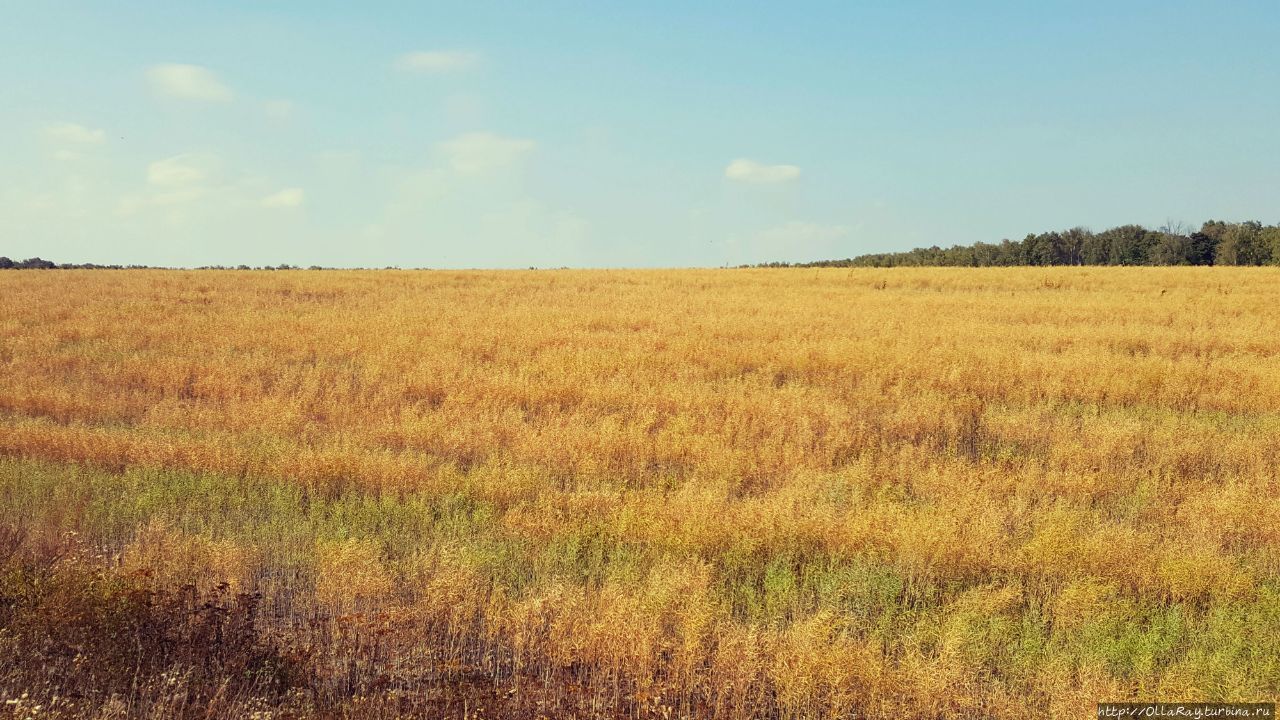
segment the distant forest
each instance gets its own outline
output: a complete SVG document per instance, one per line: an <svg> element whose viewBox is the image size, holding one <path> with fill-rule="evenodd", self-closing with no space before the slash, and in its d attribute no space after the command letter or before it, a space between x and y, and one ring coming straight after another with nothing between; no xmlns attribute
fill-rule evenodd
<svg viewBox="0 0 1280 720"><path fill-rule="evenodd" d="M955 266L960 267L1092 265L1132 266L1221 265L1280 265L1280 226L1266 225L1253 221L1236 223L1208 221L1197 232L1182 224L1171 223L1155 231L1139 225L1127 225L1095 233L1082 227L1030 235L1019 241L1006 239L997 244L981 242L966 246L916 248L905 252L868 254L841 260L828 260L805 263L768 263L761 267L856 267Z"/></svg>

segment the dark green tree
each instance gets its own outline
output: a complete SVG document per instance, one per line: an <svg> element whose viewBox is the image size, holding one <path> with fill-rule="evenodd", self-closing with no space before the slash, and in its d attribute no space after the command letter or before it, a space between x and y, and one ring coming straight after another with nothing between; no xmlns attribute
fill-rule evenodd
<svg viewBox="0 0 1280 720"><path fill-rule="evenodd" d="M1104 232L1087 236L1083 239L1081 255L1083 264L1090 265L1106 265L1110 263L1112 252L1112 238L1110 234Z"/></svg>
<svg viewBox="0 0 1280 720"><path fill-rule="evenodd" d="M1263 244L1261 224L1256 222L1246 222L1229 225L1223 233L1217 252L1218 263L1228 265L1261 265L1267 263L1270 259L1269 249Z"/></svg>
<svg viewBox="0 0 1280 720"><path fill-rule="evenodd" d="M1190 247L1189 261L1193 265L1214 265L1219 240L1203 232L1196 232L1189 237Z"/></svg>
<svg viewBox="0 0 1280 720"><path fill-rule="evenodd" d="M1067 264L1072 265L1079 265L1083 263L1083 251L1086 243L1094 234L1086 228L1077 226L1061 233L1062 242Z"/></svg>
<svg viewBox="0 0 1280 720"><path fill-rule="evenodd" d="M1155 234L1138 225L1125 225L1103 232L1110 237L1110 255L1108 264L1115 265L1145 265L1150 263L1151 250L1156 240Z"/></svg>
<svg viewBox="0 0 1280 720"><path fill-rule="evenodd" d="M1191 238L1185 235L1175 233L1159 232L1157 241L1151 250L1150 264L1157 265L1191 265L1193 250Z"/></svg>
<svg viewBox="0 0 1280 720"><path fill-rule="evenodd" d="M1276 265L1280 265L1280 226L1270 226L1263 229L1260 237L1262 246L1269 252L1269 264Z"/></svg>

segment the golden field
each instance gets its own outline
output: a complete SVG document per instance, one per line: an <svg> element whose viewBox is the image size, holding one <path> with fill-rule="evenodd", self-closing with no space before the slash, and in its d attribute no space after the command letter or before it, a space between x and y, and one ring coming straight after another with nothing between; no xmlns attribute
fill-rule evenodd
<svg viewBox="0 0 1280 720"><path fill-rule="evenodd" d="M1083 717L1100 700L1276 700L1280 689L1280 270L1256 268L896 269L630 271L0 271L0 561L0 696L0 718L41 704L40 717L788 717L948 718ZM224 648L233 619L249 661ZM195 611L171 611L183 592Z"/></svg>

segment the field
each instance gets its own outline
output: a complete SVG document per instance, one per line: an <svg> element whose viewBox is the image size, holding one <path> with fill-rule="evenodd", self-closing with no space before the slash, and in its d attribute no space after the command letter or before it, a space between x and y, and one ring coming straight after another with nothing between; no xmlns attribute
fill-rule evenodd
<svg viewBox="0 0 1280 720"><path fill-rule="evenodd" d="M437 271L0 271L0 717L717 717L1019 718L1092 716L1097 700L1276 700L1280 685L1280 271L1256 268L899 269L455 272Z"/></svg>

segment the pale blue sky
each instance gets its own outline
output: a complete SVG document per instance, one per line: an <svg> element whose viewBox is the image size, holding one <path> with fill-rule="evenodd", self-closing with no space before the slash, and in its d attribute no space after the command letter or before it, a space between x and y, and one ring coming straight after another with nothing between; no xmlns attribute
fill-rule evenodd
<svg viewBox="0 0 1280 720"><path fill-rule="evenodd" d="M990 241L1069 226L1219 219L1280 221L1280 2L1262 2L931 2L649 3L23 2L0 1L0 256L191 266L218 263L455 267L570 266L709 266L777 260L801 261L929 245Z"/></svg>

